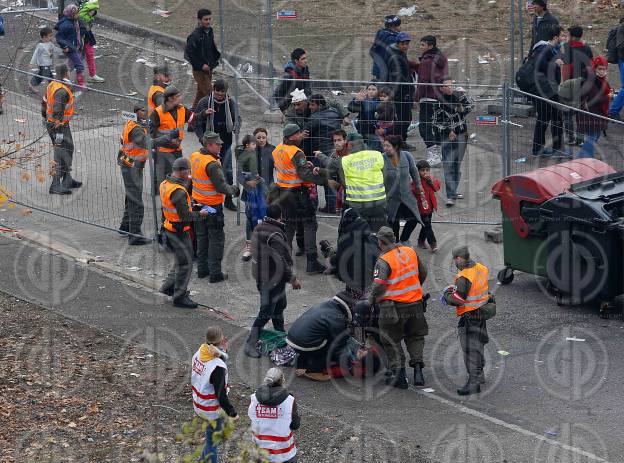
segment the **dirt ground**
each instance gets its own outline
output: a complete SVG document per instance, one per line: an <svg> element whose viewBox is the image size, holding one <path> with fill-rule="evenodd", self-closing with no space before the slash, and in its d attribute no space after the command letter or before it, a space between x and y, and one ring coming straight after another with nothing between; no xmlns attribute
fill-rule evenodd
<svg viewBox="0 0 624 463"><path fill-rule="evenodd" d="M281 69L292 49L302 47L308 50L312 78L368 79L371 64L368 49L386 14L399 13L402 9L409 14L402 16L403 28L417 38L427 34L435 35L441 48L449 57L459 60L451 63L451 71L456 79L491 84L500 83L503 76L508 74L509 30L509 2L502 0L419 0L387 0L383 1L363 0L312 0L304 2L291 0L272 2L273 61L276 69ZM219 18L219 2L215 0L190 1L174 0L109 0L103 3L101 13L185 38L195 24L195 13L198 8L205 7L211 8L215 17L215 35L220 41L220 24L222 18L225 26L223 32L225 48L229 52L266 62L268 58L267 45L268 19L265 0L228 0L225 5L223 17ZM549 7L565 28L578 23L586 28L585 38L599 54L605 45L608 32L624 12L616 0L603 0L592 2L588 0L550 0ZM281 10L295 10L298 18L289 20L276 20L276 13ZM523 18L524 23L525 51L529 41L530 17L525 11ZM158 8L169 10L171 15L165 18L152 13ZM415 59L418 55L418 44L414 42L410 55ZM479 57L484 57L488 64L479 64ZM516 40L516 53L519 48L519 36Z"/></svg>
<svg viewBox="0 0 624 463"><path fill-rule="evenodd" d="M0 450L2 463L121 462L140 462L144 451L162 453L167 457L162 461L176 461L175 457L189 452L189 448L175 441L184 423L193 419L190 383L190 369L187 362L156 354L126 342L122 339L0 292L0 365ZM359 451L356 433L311 410L300 407L305 426L296 433L301 462L335 462L338 454L345 461ZM247 414L248 398L253 391L243 383L233 382L230 399L241 416L233 439L224 448L227 462L237 454L238 444L249 439ZM373 456L358 455L360 462L372 461Z"/></svg>

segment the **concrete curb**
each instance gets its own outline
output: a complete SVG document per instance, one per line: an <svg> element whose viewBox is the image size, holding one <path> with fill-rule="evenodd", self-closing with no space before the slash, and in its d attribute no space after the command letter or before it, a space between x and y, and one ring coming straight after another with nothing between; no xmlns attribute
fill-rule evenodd
<svg viewBox="0 0 624 463"><path fill-rule="evenodd" d="M106 261L100 260L101 258L90 253L81 251L57 241L51 240L48 235L29 230L21 230L13 235L20 239L63 255L73 260L93 267L131 282L139 284L149 289L158 291L160 285L160 281L153 278L152 279L141 276L128 273L121 266Z"/></svg>
<svg viewBox="0 0 624 463"><path fill-rule="evenodd" d="M132 35L146 39L151 39L168 46L179 49L183 51L186 45L186 40L182 38L134 24L127 21L105 15L98 14L98 22L103 25L120 31L127 34ZM274 68L271 75L270 69L267 63L259 62L251 58L229 53L222 50L222 56L235 66L240 64L251 63L253 68L257 70L258 75L263 76L278 75Z"/></svg>

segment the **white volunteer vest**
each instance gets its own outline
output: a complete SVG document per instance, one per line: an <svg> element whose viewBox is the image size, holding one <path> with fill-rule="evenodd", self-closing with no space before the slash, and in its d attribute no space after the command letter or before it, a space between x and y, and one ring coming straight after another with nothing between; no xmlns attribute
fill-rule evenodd
<svg viewBox="0 0 624 463"><path fill-rule="evenodd" d="M297 452L295 440L290 429L294 401L294 397L290 395L280 404L276 406L268 406L259 403L255 394L252 394L248 414L251 421L252 437L253 442L259 447L269 453L269 462L285 462L293 458Z"/></svg>
<svg viewBox="0 0 624 463"><path fill-rule="evenodd" d="M226 380L226 388L229 381L228 376L227 367L224 361L219 358L215 358L207 362L200 362L199 349L194 355L192 361L192 370L191 379L193 403L195 413L199 416L205 419L212 420L219 418L220 407L214 387L210 382L210 376L216 367L221 367L225 369L226 373L225 382Z"/></svg>

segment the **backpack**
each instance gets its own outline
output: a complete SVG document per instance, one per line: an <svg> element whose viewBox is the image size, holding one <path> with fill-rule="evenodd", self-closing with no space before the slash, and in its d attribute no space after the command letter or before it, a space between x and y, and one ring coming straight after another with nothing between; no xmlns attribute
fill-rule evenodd
<svg viewBox="0 0 624 463"><path fill-rule="evenodd" d="M559 100L561 104L575 108L581 108L581 90L583 79L581 78L575 78L573 79L569 79L561 83L558 90Z"/></svg>
<svg viewBox="0 0 624 463"><path fill-rule="evenodd" d="M521 66L516 73L515 77L515 81L519 89L525 92L530 93L535 93L535 70L536 58L534 53L530 53L524 60Z"/></svg>
<svg viewBox="0 0 624 463"><path fill-rule="evenodd" d="M619 26L614 28L609 32L606 44L606 48L607 52L606 56L608 63L613 64L618 64L617 41L617 33Z"/></svg>

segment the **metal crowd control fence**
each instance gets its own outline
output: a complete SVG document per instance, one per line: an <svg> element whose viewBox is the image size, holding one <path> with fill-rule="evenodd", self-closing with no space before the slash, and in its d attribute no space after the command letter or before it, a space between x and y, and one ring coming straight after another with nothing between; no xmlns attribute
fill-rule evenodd
<svg viewBox="0 0 624 463"><path fill-rule="evenodd" d="M336 129L341 129L348 133L358 131L365 127L384 129L390 134L401 134L401 125L407 129L409 149L415 161L427 158L427 145L438 143L442 145L441 140L433 139L431 120L419 116L419 104L412 110L412 103L392 96L386 102L374 104L373 110L366 113L356 111L358 95L370 82L345 80L311 80L304 82L311 87L307 102L296 107L292 103L283 113L272 109L275 105L270 90L291 82L294 89L300 81L243 76L237 75L235 87L239 92L238 103L244 118L252 111L266 116L263 125L250 126L245 120L239 138L253 132L255 128L261 126L267 129L270 144L276 145L281 142L283 126L290 121L296 123L309 132L302 146L309 160L316 165L320 165L314 154L317 150L329 155L333 148L331 133ZM501 132L497 117L488 115L488 105L502 102L500 86L458 84L454 87L462 87L474 101L474 108L466 119L468 127L466 150L461 169L460 193L465 197L453 207L445 207L446 197L444 175L444 162L432 170L432 174L440 180L442 187L438 194L438 211L434 216L434 222L442 223L479 224L487 225L500 223L499 210L491 198L490 187L502 176L501 143ZM327 111L314 114L310 110L311 94L322 95L327 104ZM377 89L391 88L391 94L407 93L412 84L376 83ZM369 146L383 151L381 137L374 133L365 135ZM332 196L325 197L325 192L319 187L319 207L325 207ZM248 88L258 89L264 97L260 98ZM401 113L396 111L399 106L408 107ZM430 103L431 109L437 105Z"/></svg>
<svg viewBox="0 0 624 463"><path fill-rule="evenodd" d="M504 103L506 113L503 117L503 143L505 175L519 173L583 157L594 157L603 161L619 171L624 170L624 123L577 108L568 106L526 93L515 88L506 88ZM510 117L511 102L519 98L525 98L536 108L536 116L529 118ZM589 119L594 122L588 124Z"/></svg>
<svg viewBox="0 0 624 463"><path fill-rule="evenodd" d="M74 146L72 176L83 183L83 187L73 190L72 195L52 195L48 192L51 182L50 172L53 167L53 147L42 117L41 95L24 91L33 74L1 64L0 74L5 96L3 122L0 126L0 187L3 191L3 197L26 208L37 210L111 230L118 230L123 213L125 194L121 173L116 161L120 145L120 137L125 121L122 116L123 111L132 114L133 106L140 99L124 95L90 89L78 97L74 105L75 113L70 123ZM151 189L152 168L145 168L142 199L145 209L143 228L146 236L153 237L156 231L156 219L161 213L156 211ZM45 91L45 82L40 85L40 92Z"/></svg>

